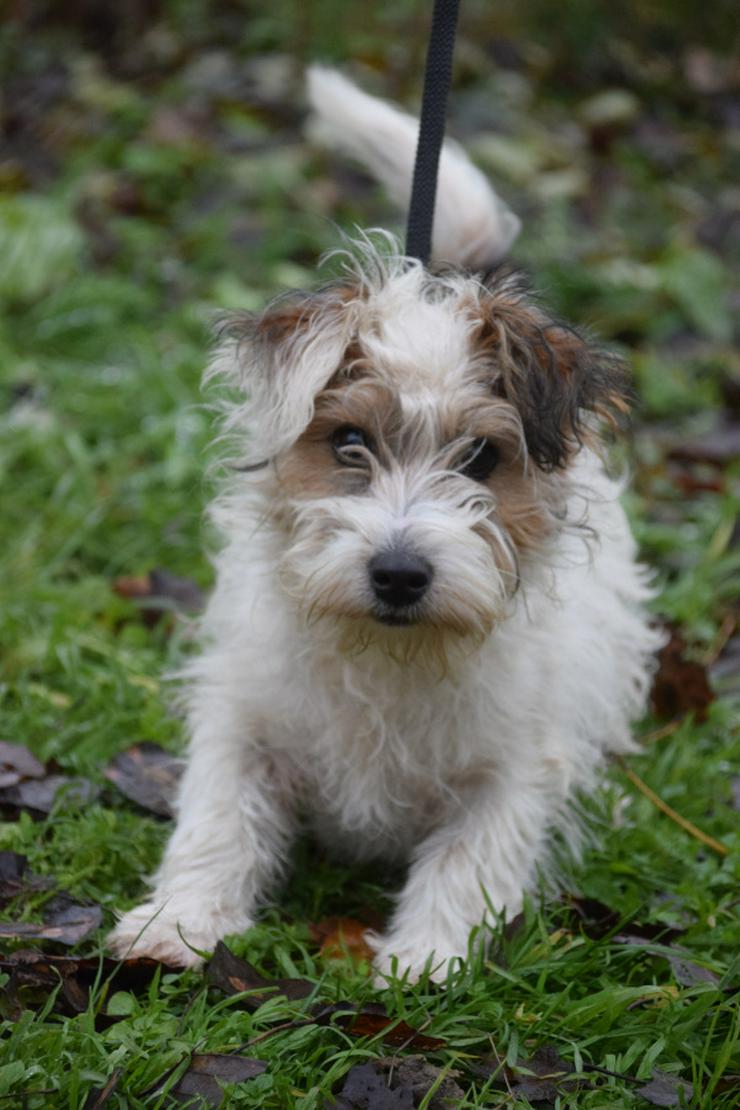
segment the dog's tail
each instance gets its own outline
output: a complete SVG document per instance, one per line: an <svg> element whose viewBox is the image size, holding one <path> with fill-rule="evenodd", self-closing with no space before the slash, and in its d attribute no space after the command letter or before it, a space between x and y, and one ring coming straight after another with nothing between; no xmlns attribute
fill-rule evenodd
<svg viewBox="0 0 740 1110"><path fill-rule="evenodd" d="M357 159L385 186L394 202L407 209L409 201L419 123L414 118L388 103L365 93L335 70L316 65L309 68L307 76L308 97L314 114L310 126L317 139ZM520 220L497 195L484 176L455 142L446 140L440 161L432 250L434 259L459 264L474 270L486 270L504 256L520 229Z"/></svg>

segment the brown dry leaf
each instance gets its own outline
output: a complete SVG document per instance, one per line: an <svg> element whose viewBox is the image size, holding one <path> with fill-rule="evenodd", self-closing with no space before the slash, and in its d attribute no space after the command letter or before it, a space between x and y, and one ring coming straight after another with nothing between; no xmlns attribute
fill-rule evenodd
<svg viewBox="0 0 740 1110"><path fill-rule="evenodd" d="M27 811L36 819L47 815L52 809L58 795L62 790L69 799L82 802L91 800L96 794L96 789L88 780L55 773L49 774L43 765L24 745L4 741L0 743L0 807L16 817L21 811Z"/></svg>
<svg viewBox="0 0 740 1110"><path fill-rule="evenodd" d="M173 611L185 613L197 613L203 609L205 602L204 594L198 585L191 580L174 574L162 568L156 568L147 574L139 576L122 576L115 579L112 588L118 596L131 600L139 604L144 622L149 626L156 624L165 613Z"/></svg>
<svg viewBox="0 0 740 1110"><path fill-rule="evenodd" d="M315 985L306 980L286 978L271 979L263 976L252 965L233 954L223 942L217 942L213 957L208 964L206 971L207 982L229 996L249 991L254 992L240 1001L243 1008L252 1011L257 1009L269 999L278 995L283 995L292 1000L299 1000L307 997L313 993Z"/></svg>
<svg viewBox="0 0 740 1110"><path fill-rule="evenodd" d="M696 964L676 954L665 957L670 965L677 983L683 986L693 986L699 983L706 983L719 984L720 978L717 974L709 969Z"/></svg>
<svg viewBox="0 0 740 1110"><path fill-rule="evenodd" d="M330 917L309 926L312 939L320 945L320 955L326 959L341 959L348 956L356 963L372 961L374 951L368 943L366 937L368 926L355 919L340 917Z"/></svg>
<svg viewBox="0 0 740 1110"><path fill-rule="evenodd" d="M359 1037L375 1037L379 1035L384 1043L397 1047L409 1047L427 1051L434 1051L444 1047L446 1042L440 1038L427 1035L415 1029L406 1023L388 1015L382 1004L370 1003L358 1010L352 1003L340 1003L324 1007L315 1012L314 1019L318 1024L339 1026L349 1035Z"/></svg>
<svg viewBox="0 0 740 1110"><path fill-rule="evenodd" d="M686 643L676 628L672 627L669 641L661 650L658 656L659 667L654 679L651 695L652 706L656 716L662 719L673 718L692 711L698 722L706 720L708 708L715 698L709 683L706 670L702 664L686 658Z"/></svg>
<svg viewBox="0 0 740 1110"><path fill-rule="evenodd" d="M67 800L81 805L94 799L98 792L96 787L88 780L81 778L72 778L63 774L52 774L40 779L28 779L0 788L0 808L8 810L15 816L22 811L27 811L35 820L49 815L60 793Z"/></svg>
<svg viewBox="0 0 740 1110"><path fill-rule="evenodd" d="M220 941L206 970L207 983L229 995L249 992L240 1002L241 1007L253 1012L271 998L279 994L295 1002L310 996L316 988L309 980L286 978L267 979L246 961L235 955ZM336 1025L350 1035L359 1037L380 1035L383 1042L396 1046L413 1047L431 1051L443 1047L445 1042L439 1038L427 1036L403 1022L389 1016L381 1004L369 1004L359 1010L353 1003L338 1003L329 1005L317 1004L299 1024Z"/></svg>
<svg viewBox="0 0 740 1110"><path fill-rule="evenodd" d="M177 1104L192 1105L194 1099L202 1100L199 1104L217 1108L222 1105L224 1093L220 1083L242 1083L263 1073L268 1065L263 1061L243 1056L223 1054L194 1054L191 1059L189 1068L168 1093L168 1101Z"/></svg>
<svg viewBox="0 0 740 1110"><path fill-rule="evenodd" d="M0 741L0 787L10 786L26 779L36 779L43 778L46 773L44 766L25 746L14 742Z"/></svg>
<svg viewBox="0 0 740 1110"><path fill-rule="evenodd" d="M740 1074L726 1074L718 1080L714 1088L714 1092L718 1094L736 1090L740 1093Z"/></svg>
<svg viewBox="0 0 740 1110"><path fill-rule="evenodd" d="M553 1102L563 1093L572 1091L581 1085L583 1081L577 1081L566 1078L574 1072L572 1066L562 1059L554 1046L545 1045L538 1048L531 1058L518 1061L516 1066L511 1069L512 1075L511 1089L514 1094L524 1098L533 1103L540 1102Z"/></svg>
<svg viewBox="0 0 740 1110"><path fill-rule="evenodd" d="M182 761L153 742L142 741L116 756L103 773L126 797L150 812L162 817L172 817L174 800L183 765Z"/></svg>
<svg viewBox="0 0 740 1110"><path fill-rule="evenodd" d="M2 850L0 854L0 908L4 907L12 900L20 895L47 889L54 885L53 880L33 874L27 867L27 857L9 850Z"/></svg>
<svg viewBox="0 0 740 1110"><path fill-rule="evenodd" d="M591 939L599 940L611 934L615 941L627 944L639 944L647 942L659 942L667 945L679 939L683 934L684 930L660 923L640 923L629 919L596 899L578 897L573 894L567 894L561 899L571 912L569 924L571 928L578 926L585 935Z"/></svg>
<svg viewBox="0 0 740 1110"><path fill-rule="evenodd" d="M670 1074L654 1069L649 1083L637 1089L636 1093L648 1101L651 1105L661 1107L670 1107L683 1105L689 1106L693 1097L693 1088L690 1083Z"/></svg>
<svg viewBox="0 0 740 1110"><path fill-rule="evenodd" d="M0 971L9 974L9 980L3 991L11 1013L16 1020L25 1009L41 1007L51 993L56 992L54 1009L70 1017L85 1012L88 1006L90 989L100 978L100 983L107 982L111 990L127 990L136 992L145 988L158 971L175 970L149 958L131 959L120 961L107 957L81 957L49 955L36 950L24 949L0 958ZM102 1013L96 1013L95 1020L96 1028L103 1029L117 1020Z"/></svg>
<svg viewBox="0 0 740 1110"><path fill-rule="evenodd" d="M573 1075L574 1068L561 1057L554 1046L542 1044L530 1058L520 1058L514 1066L510 1066L495 1050L472 1068L475 1075L492 1080L493 1087L507 1092L515 1098L519 1097L533 1103L543 1102L553 1103L562 1095L589 1085L588 1081L581 1078L567 1078Z"/></svg>
<svg viewBox="0 0 740 1110"><path fill-rule="evenodd" d="M358 1107L367 1110L403 1110L407 1107L419 1106L435 1083L439 1083L426 1105L432 1110L444 1110L460 1104L464 1097L464 1090L454 1081L459 1072L449 1070L440 1081L441 1069L427 1062L421 1055L403 1057L383 1057L353 1067L344 1078L342 1086L336 1098L326 1103L326 1110L353 1110Z"/></svg>
<svg viewBox="0 0 740 1110"><path fill-rule="evenodd" d="M326 1110L411 1110L415 1106L412 1091L407 1087L397 1086L391 1089L388 1079L380 1073L374 1061L354 1066L346 1075L341 1089L336 1098L327 1100L324 1105Z"/></svg>
<svg viewBox="0 0 740 1110"><path fill-rule="evenodd" d="M725 479L720 472L715 471L710 474L704 474L696 473L692 468L676 468L669 468L668 473L671 480L675 487L687 496L694 496L695 494L708 492L717 493L725 492Z"/></svg>
<svg viewBox="0 0 740 1110"><path fill-rule="evenodd" d="M41 923L17 922L0 922L0 936L15 939L45 940L71 946L79 943L101 926L103 917L102 908L98 905L83 905L75 903L68 895L60 894L48 904L45 921Z"/></svg>

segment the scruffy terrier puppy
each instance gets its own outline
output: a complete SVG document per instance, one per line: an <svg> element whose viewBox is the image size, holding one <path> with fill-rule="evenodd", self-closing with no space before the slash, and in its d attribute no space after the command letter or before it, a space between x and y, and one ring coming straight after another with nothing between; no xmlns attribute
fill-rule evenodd
<svg viewBox="0 0 740 1110"><path fill-rule="evenodd" d="M176 965L191 965L222 936L247 930L285 863L292 836L306 822L328 846L356 858L382 857L409 861L409 875L385 935L374 938L376 968L418 974L427 962L443 976L450 960L467 955L471 929L501 910L512 916L543 870L555 830L576 843L578 823L569 800L576 790L590 789L607 753L631 750L630 720L642 713L656 640L642 608L651 591L618 499L620 487L602 468L600 432L625 411L625 375L620 361L541 309L516 277L481 276L508 249L519 225L459 148L447 143L442 157L434 246L433 269L403 257L388 236L379 248L362 236L341 280L317 291L281 297L257 317L235 316L210 374L224 376L242 392L227 421L255 465L246 465L215 504L214 517L225 538L214 592L203 621L204 652L187 669L190 755L179 799L179 817L149 899L121 919L110 940L118 954L146 954ZM364 161L400 200L408 195L416 135L416 122L330 71L314 68L309 77L310 99L325 137Z"/></svg>

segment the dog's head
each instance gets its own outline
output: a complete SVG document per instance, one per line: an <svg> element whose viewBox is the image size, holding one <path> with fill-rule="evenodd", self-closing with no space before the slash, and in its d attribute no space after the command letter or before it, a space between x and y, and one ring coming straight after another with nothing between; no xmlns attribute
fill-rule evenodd
<svg viewBox="0 0 740 1110"><path fill-rule="evenodd" d="M229 360L250 398L244 408L250 432L250 449L269 459L268 508L284 539L281 579L308 618L329 618L354 631L358 643L372 638L403 654L424 641L445 636L482 637L503 617L528 568L543 564L564 522L569 469L578 451L597 442L598 425L625 410L623 370L620 363L571 329L549 318L528 296L516 278L504 277L486 284L456 272L433 275L409 261L376 259L372 270L318 292L281 298L255 319L233 321Z"/></svg>

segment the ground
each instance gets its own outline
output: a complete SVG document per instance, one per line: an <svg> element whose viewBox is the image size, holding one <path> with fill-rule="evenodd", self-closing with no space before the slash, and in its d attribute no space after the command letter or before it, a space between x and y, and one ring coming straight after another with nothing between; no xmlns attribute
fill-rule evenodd
<svg viewBox="0 0 740 1110"><path fill-rule="evenodd" d="M302 844L286 890L258 928L228 945L267 974L316 984L309 1000L291 988L259 1006L207 984L202 973L158 974L144 989L104 967L76 1017L70 993L35 982L4 994L0 1094L3 1106L162 1106L195 1053L244 1053L267 1063L261 1075L227 1087L226 1104L237 1107L322 1107L353 1067L396 1052L417 1054L416 1086L396 1067L397 1105L489 1106L526 1103L592 1108L679 1104L730 1109L738 1098L738 850L739 539L737 526L740 387L737 268L740 254L740 77L730 54L732 5L624 5L595 24L592 5L574 4L555 21L545 1L500 8L472 1L464 6L450 123L525 222L514 257L559 312L597 331L629 357L637 384L633 433L624 455L633 475L627 501L644 556L657 570L657 612L679 625L693 670L669 668L652 716L635 724L644 752L612 770L601 796L588 803L595 836L582 864L563 864L567 902L532 903L489 951L441 991L427 982L375 992L366 964L322 952L313 927L331 915L368 920L387 909L388 875L340 870ZM313 282L316 259L352 223L399 225L383 198L357 172L311 150L301 136L300 69L314 56L346 64L368 88L415 103L426 26L417 3L364 7L360 3L258 6L175 0L121 15L113 5L72 5L64 24L42 3L17 4L3 29L0 177L0 458L2 488L0 739L25 745L55 771L85 778L97 791L90 800L60 793L49 817L4 803L0 848L27 856L29 870L103 911L104 927L137 898L167 834L167 823L122 797L101 773L116 754L144 739L178 752L182 726L167 710L164 673L191 645L186 620L148 618L116 580L161 567L208 587L210 537L200 514L209 492L211 414L198 385L218 309L259 307L274 291ZM21 880L19 897L2 885L5 922L42 922L52 891ZM581 1085L522 1083L550 1048ZM328 1004L382 1002L386 1016L352 1029ZM344 1106L382 1106L388 1071L379 1092L359 1094L357 1072L342 1097ZM663 812L640 788L642 784L718 844L706 843ZM93 957L102 950L103 927L70 951ZM7 939L2 948L64 951L52 942ZM657 1068L664 1088L639 1093ZM424 1034L418 1039L392 1030L399 1020ZM716 697L703 711L705 671ZM115 1073L116 1088L90 1100Z"/></svg>

